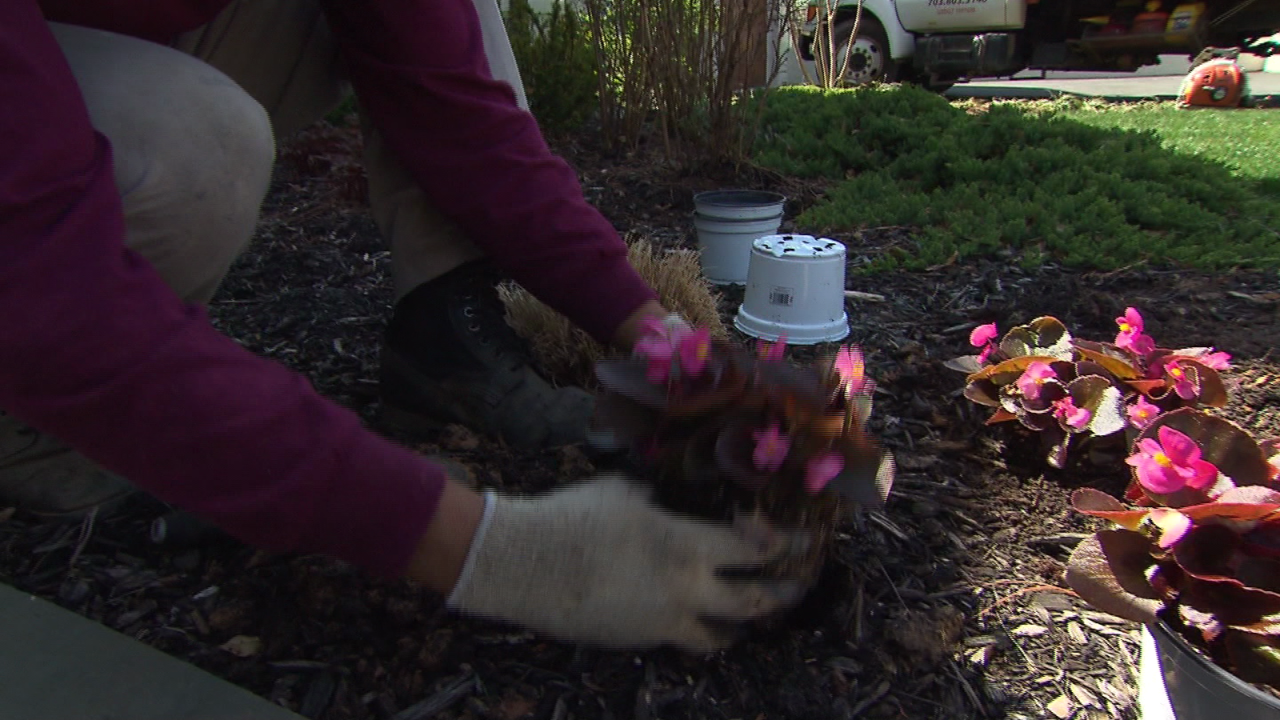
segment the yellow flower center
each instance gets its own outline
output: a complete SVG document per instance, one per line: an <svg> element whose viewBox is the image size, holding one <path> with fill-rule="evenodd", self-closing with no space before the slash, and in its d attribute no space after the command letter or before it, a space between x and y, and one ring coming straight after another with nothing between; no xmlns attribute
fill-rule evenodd
<svg viewBox="0 0 1280 720"><path fill-rule="evenodd" d="M700 361L704 361L708 358L710 349L708 341L700 341L697 347L696 354Z"/></svg>
<svg viewBox="0 0 1280 720"><path fill-rule="evenodd" d="M1169 373L1175 380L1179 380L1183 378L1184 372L1181 368L1174 366L1169 369Z"/></svg>
<svg viewBox="0 0 1280 720"><path fill-rule="evenodd" d="M1125 322L1121 322L1118 324L1121 332L1126 333L1131 332L1132 327L1129 323Z"/></svg>
<svg viewBox="0 0 1280 720"><path fill-rule="evenodd" d="M1169 468L1173 466L1172 460L1163 452L1157 452L1152 457L1156 463L1165 468Z"/></svg>

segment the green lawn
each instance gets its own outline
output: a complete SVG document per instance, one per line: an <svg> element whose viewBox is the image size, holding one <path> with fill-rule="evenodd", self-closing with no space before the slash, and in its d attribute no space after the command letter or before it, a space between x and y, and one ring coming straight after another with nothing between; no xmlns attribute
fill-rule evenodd
<svg viewBox="0 0 1280 720"><path fill-rule="evenodd" d="M1091 104L1082 109L1064 111L1065 116L1091 126L1127 130L1154 130L1166 148L1224 163L1239 177L1280 180L1280 112L1274 110L1194 111L1180 110L1167 103L1145 103L1138 105Z"/></svg>
<svg viewBox="0 0 1280 720"><path fill-rule="evenodd" d="M1051 259L1071 266L1108 269L1141 264L1208 268L1280 267L1280 168L1267 161L1280 151L1280 111L1179 110L1167 105L1112 106L1081 101L986 103L953 103L917 88L887 86L834 92L802 87L778 89L769 99L755 161L783 173L833 180L825 197L795 220L806 232L825 234L848 233L862 227L903 226L915 229L916 247L879 255L871 269L901 266L917 268L967 256L1011 256L1030 266Z"/></svg>

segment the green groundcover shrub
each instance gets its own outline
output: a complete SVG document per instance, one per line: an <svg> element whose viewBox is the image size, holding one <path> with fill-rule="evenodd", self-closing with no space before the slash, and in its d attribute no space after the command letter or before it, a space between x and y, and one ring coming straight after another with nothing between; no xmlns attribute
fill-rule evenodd
<svg viewBox="0 0 1280 720"><path fill-rule="evenodd" d="M1048 258L1070 266L1110 269L1142 263L1210 268L1280 266L1280 196L1256 179L1235 177L1224 164L1165 148L1156 132L1097 127L1066 117L1067 105L1010 103L963 107L916 87L881 86L851 90L826 91L803 87L779 89L769 100L764 130L756 146L755 162L786 174L835 180L824 198L796 219L809 232L849 232L863 227L904 226L916 229L917 249L892 251L876 258L871 267L924 267L953 259L1011 253L1027 265L1038 265Z"/></svg>
<svg viewBox="0 0 1280 720"><path fill-rule="evenodd" d="M553 133L570 132L579 129L590 114L598 108L599 86L597 72L597 62L588 24L579 5L556 0L548 13L540 13L532 9L528 0L511 0L504 19L532 113L545 131Z"/></svg>

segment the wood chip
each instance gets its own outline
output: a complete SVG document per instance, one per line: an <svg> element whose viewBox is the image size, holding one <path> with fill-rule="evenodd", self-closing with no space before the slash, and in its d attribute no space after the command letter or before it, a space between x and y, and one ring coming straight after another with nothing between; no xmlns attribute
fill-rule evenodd
<svg viewBox="0 0 1280 720"><path fill-rule="evenodd" d="M851 290L845 290L844 297L848 299L853 299L874 302L883 302L886 300L885 296L880 294L863 292Z"/></svg>
<svg viewBox="0 0 1280 720"><path fill-rule="evenodd" d="M1069 686L1071 693L1080 705L1086 707L1100 707L1097 696L1082 685L1078 683L1071 683Z"/></svg>
<svg viewBox="0 0 1280 720"><path fill-rule="evenodd" d="M1029 545L1045 548L1070 549L1073 548L1083 540L1092 536L1084 533L1058 533L1056 534L1037 538L1033 538L1027 541Z"/></svg>
<svg viewBox="0 0 1280 720"><path fill-rule="evenodd" d="M237 635L221 645L220 649L242 658L256 655L261 651L262 645L261 639L255 636Z"/></svg>
<svg viewBox="0 0 1280 720"><path fill-rule="evenodd" d="M1088 644L1088 638L1078 621L1072 621L1067 623L1067 634L1070 640L1076 644Z"/></svg>
<svg viewBox="0 0 1280 720"><path fill-rule="evenodd" d="M1124 625L1134 622L1108 613L1105 613L1089 610L1082 612L1083 617L1096 622L1113 625Z"/></svg>
<svg viewBox="0 0 1280 720"><path fill-rule="evenodd" d="M982 667L985 667L990 661L994 655L997 647L993 644L984 646L972 651L968 654L968 660L970 664Z"/></svg>
<svg viewBox="0 0 1280 720"><path fill-rule="evenodd" d="M1123 635L1123 631L1113 628L1105 626L1087 617L1081 617L1080 622L1086 627L1096 632L1106 635L1112 636Z"/></svg>
<svg viewBox="0 0 1280 720"><path fill-rule="evenodd" d="M1065 720L1072 715L1073 709L1070 699L1065 695L1060 695L1049 703L1047 707L1048 711L1061 720Z"/></svg>
<svg viewBox="0 0 1280 720"><path fill-rule="evenodd" d="M1034 595L1032 600L1033 606L1041 608L1050 611L1066 611L1074 607L1070 596L1057 592L1042 592Z"/></svg>
<svg viewBox="0 0 1280 720"><path fill-rule="evenodd" d="M1048 628L1040 625L1030 624L1025 624L1017 627L1011 631L1011 635L1018 637L1038 637L1048 632Z"/></svg>

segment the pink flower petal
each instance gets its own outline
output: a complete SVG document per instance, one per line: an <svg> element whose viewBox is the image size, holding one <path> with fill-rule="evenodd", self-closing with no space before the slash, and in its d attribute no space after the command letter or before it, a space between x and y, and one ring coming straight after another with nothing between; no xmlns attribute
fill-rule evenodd
<svg viewBox="0 0 1280 720"><path fill-rule="evenodd" d="M1133 307L1127 307L1121 317L1116 318L1116 323L1119 328L1121 333L1131 333L1135 335L1141 334L1144 329L1144 321L1139 311Z"/></svg>
<svg viewBox="0 0 1280 720"><path fill-rule="evenodd" d="M1160 413L1160 409L1155 405L1149 402L1144 395L1139 395L1137 401L1129 405L1126 411L1130 422L1134 427L1140 430L1145 429Z"/></svg>
<svg viewBox="0 0 1280 720"><path fill-rule="evenodd" d="M1040 398L1041 388L1046 381L1057 377L1055 372L1049 364L1042 361L1035 361L1030 364L1015 382L1017 388L1027 399L1034 400Z"/></svg>
<svg viewBox="0 0 1280 720"><path fill-rule="evenodd" d="M971 333L969 337L969 343L974 347L981 347L993 341L998 335L997 325L993 322L976 327Z"/></svg>
<svg viewBox="0 0 1280 720"><path fill-rule="evenodd" d="M646 375L650 382L658 383L663 382L669 377L674 356L674 349L665 341L655 338L650 338L636 342L635 351L637 355L648 358L649 362Z"/></svg>
<svg viewBox="0 0 1280 720"><path fill-rule="evenodd" d="M843 346L838 350L834 366L846 393L851 395L859 392L864 389L866 384L864 359L861 351L857 347Z"/></svg>
<svg viewBox="0 0 1280 720"><path fill-rule="evenodd" d="M711 348L710 332L708 328L701 328L686 336L679 342L679 357L681 371L689 377L697 377L704 371L707 366Z"/></svg>
<svg viewBox="0 0 1280 720"><path fill-rule="evenodd" d="M1178 465L1186 465L1199 460L1201 456L1201 451L1198 445L1188 435L1168 426L1161 426L1157 433L1160 446L1173 464Z"/></svg>
<svg viewBox="0 0 1280 720"><path fill-rule="evenodd" d="M1196 460L1188 464L1186 481L1186 485L1194 489L1204 491L1213 486L1217 479L1219 474L1218 468L1210 462L1203 460Z"/></svg>
<svg viewBox="0 0 1280 720"><path fill-rule="evenodd" d="M1188 435L1163 425L1157 432L1158 442L1148 437L1138 442L1137 452L1125 460L1134 468L1140 484L1153 493L1162 494L1172 493L1187 487L1203 491L1215 484L1219 471L1213 464L1201 459L1201 449Z"/></svg>
<svg viewBox="0 0 1280 720"><path fill-rule="evenodd" d="M1189 517L1175 509L1169 508L1155 508L1150 511L1147 518L1162 531L1158 543L1159 547L1166 549L1170 548L1183 538L1193 525Z"/></svg>
<svg viewBox="0 0 1280 720"><path fill-rule="evenodd" d="M781 335L776 343L772 343L762 340L757 344L758 357L765 362L779 362L785 359L786 337Z"/></svg>
<svg viewBox="0 0 1280 720"><path fill-rule="evenodd" d="M811 459L807 466L804 482L805 490L811 494L818 494L843 468L843 457L836 453L830 452Z"/></svg>
<svg viewBox="0 0 1280 720"><path fill-rule="evenodd" d="M1214 370L1223 371L1231 369L1231 365L1229 361L1231 357L1228 353L1219 351L1207 353L1198 358L1202 364Z"/></svg>
<svg viewBox="0 0 1280 720"><path fill-rule="evenodd" d="M776 472L781 466L790 448L790 438L781 433L779 425L775 422L765 429L753 431L753 437L756 442L752 458L756 469L763 472Z"/></svg>

